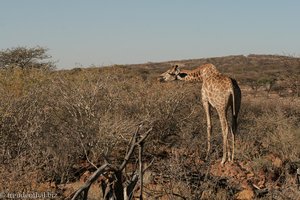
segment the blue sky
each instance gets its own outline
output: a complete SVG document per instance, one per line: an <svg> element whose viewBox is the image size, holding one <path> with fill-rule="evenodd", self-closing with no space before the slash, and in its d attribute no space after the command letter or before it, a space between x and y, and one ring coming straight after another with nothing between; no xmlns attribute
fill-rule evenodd
<svg viewBox="0 0 300 200"><path fill-rule="evenodd" d="M58 60L57 68L70 68L78 66L123 64L153 62L197 58L256 53L261 54L283 54L300 56L300 0L254 0L250 1L242 0L212 1L204 0L118 0L50 0L46 1L38 0L0 0L0 49L22 46L32 47L37 46L47 47L54 60Z"/></svg>

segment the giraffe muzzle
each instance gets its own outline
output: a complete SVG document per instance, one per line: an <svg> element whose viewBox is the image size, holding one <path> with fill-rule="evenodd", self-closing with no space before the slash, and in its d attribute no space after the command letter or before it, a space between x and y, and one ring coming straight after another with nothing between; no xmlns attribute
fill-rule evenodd
<svg viewBox="0 0 300 200"><path fill-rule="evenodd" d="M162 76L161 76L156 79L160 82L165 82L166 81L164 77Z"/></svg>

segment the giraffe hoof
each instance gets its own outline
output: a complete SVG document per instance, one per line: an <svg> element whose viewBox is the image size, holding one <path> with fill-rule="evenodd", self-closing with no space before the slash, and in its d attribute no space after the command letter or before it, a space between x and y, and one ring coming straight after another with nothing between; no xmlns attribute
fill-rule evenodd
<svg viewBox="0 0 300 200"><path fill-rule="evenodd" d="M221 164L221 166L225 166L224 165L226 161L225 159L222 159Z"/></svg>
<svg viewBox="0 0 300 200"><path fill-rule="evenodd" d="M208 152L208 150L205 157L205 160L208 160L209 159L209 155L210 155Z"/></svg>

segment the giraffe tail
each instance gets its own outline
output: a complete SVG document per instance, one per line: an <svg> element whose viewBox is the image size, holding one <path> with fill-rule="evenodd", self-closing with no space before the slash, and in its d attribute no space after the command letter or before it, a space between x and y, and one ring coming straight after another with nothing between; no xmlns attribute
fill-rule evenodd
<svg viewBox="0 0 300 200"><path fill-rule="evenodd" d="M233 85L231 89L232 103L232 109L234 117L236 114L236 108L235 104L236 106L235 101L234 87Z"/></svg>
<svg viewBox="0 0 300 200"><path fill-rule="evenodd" d="M233 133L235 133L237 129L237 117L236 106L235 97L234 86L233 84L231 89L232 103L232 127Z"/></svg>

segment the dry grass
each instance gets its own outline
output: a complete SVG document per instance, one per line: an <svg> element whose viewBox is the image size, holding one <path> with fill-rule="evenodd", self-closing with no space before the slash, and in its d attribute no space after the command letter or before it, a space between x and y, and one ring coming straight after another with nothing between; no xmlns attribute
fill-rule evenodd
<svg viewBox="0 0 300 200"><path fill-rule="evenodd" d="M58 185L75 181L85 172L87 159L98 165L102 164L104 153L113 164L121 162L129 139L138 124L143 123L145 128L153 125L153 131L146 144L145 161L156 160L150 170L152 175L148 198L159 197L195 199L203 198L224 199L232 199L243 187L233 182L236 177L214 176L211 166L220 162L221 152L221 132L217 115L213 114L213 125L212 154L210 162L204 162L206 143L206 123L200 99L200 84L175 82L162 84L156 81L155 77L167 67L168 63L157 64L150 63L139 66L117 66L105 68L93 68L48 72L34 69L30 70L13 69L0 71L0 118L1 122L0 155L0 191L31 191L39 188L42 183L53 182ZM279 197L288 185L296 184L290 180L295 174L295 167L300 159L299 136L300 113L299 100L296 93L289 97L273 99L266 96L255 98L245 92L239 122L239 132L237 136L236 156L237 162L246 163L254 174L253 182L262 170L266 178L264 186L272 188L268 195L275 194ZM271 69L265 67L271 65L278 60L255 57L241 57L236 58L232 57L219 59L215 58L211 59L212 63L217 63L224 72L237 78L243 86L256 80L263 70L267 70L266 77L271 78L284 71L281 65ZM285 80L277 87L278 93L286 94L284 90L289 84L297 90L298 86L288 82L294 80L294 76L299 79L299 69L293 66L299 62L291 59L290 68L294 73L285 72L280 78ZM227 65L235 61L237 66L247 63L250 67L237 67ZM199 62L186 61L191 67ZM279 164L274 163L277 157ZM279 63L288 63L285 60ZM260 67L258 63L265 66Z"/></svg>

